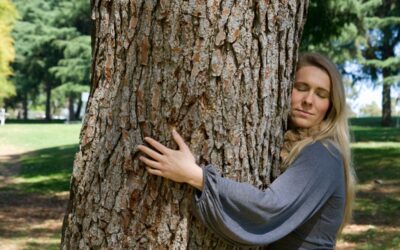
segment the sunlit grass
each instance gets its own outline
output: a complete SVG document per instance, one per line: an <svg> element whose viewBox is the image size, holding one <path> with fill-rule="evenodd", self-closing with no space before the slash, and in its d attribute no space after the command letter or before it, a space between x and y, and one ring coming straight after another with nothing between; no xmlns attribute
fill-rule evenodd
<svg viewBox="0 0 400 250"><path fill-rule="evenodd" d="M79 140L79 132L82 124L73 124L69 125L63 124L7 124L4 126L0 126L0 150L1 150L8 146L14 147L24 151L32 151L40 149L48 148L66 145L77 144Z"/></svg>

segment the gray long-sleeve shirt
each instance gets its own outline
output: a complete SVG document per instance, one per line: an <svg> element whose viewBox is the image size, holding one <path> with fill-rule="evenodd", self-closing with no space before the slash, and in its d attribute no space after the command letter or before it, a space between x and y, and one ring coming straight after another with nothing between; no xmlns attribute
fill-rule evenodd
<svg viewBox="0 0 400 250"><path fill-rule="evenodd" d="M332 144L318 141L304 148L297 158L286 171L273 182L264 192L249 184L237 182L221 177L210 164L203 169L204 177L204 188L202 192L198 191L194 193L193 201L194 213L202 222L222 238L234 245L251 246L264 246L268 245L268 249L333 249L335 245L337 232L341 224L344 212L345 196L345 180L343 166L340 153Z"/></svg>

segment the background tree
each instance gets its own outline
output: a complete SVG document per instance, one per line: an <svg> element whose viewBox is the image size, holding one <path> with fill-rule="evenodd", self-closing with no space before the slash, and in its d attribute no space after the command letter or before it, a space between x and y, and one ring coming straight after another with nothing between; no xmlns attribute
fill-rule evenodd
<svg viewBox="0 0 400 250"><path fill-rule="evenodd" d="M283 131L287 121L295 62L306 11L307 1L170 1L92 1L95 32L91 94L81 133L81 145L75 159L68 210L63 223L62 249L97 248L134 249L134 247L184 249L219 249L230 248L191 216L190 209L191 188L148 175L136 158L135 146L143 143L143 136L151 136L170 147L174 147L170 135L171 128L176 127L190 145L200 164L211 163L218 167L224 176L235 180L248 182L265 189L273 179L279 175L278 164Z"/></svg>
<svg viewBox="0 0 400 250"><path fill-rule="evenodd" d="M372 79L375 82L382 85L382 126L389 126L391 123L391 85L400 83L400 56L395 54L396 47L400 46L400 2L396 0L371 0L369 1L363 1L360 6L361 13L363 13L362 19L363 28L363 32L357 41L359 51L358 56L364 70Z"/></svg>
<svg viewBox="0 0 400 250"><path fill-rule="evenodd" d="M7 0L1 0L0 3L0 107L2 107L4 98L11 96L15 94L15 88L8 78L12 73L10 66L10 62L14 61L14 54L13 41L10 35L11 28L17 17L17 13L15 8L11 1Z"/></svg>
<svg viewBox="0 0 400 250"><path fill-rule="evenodd" d="M28 2L20 0L15 0L16 5L21 14L22 19L17 22L13 31L13 35L16 41L15 45L17 53L16 60L13 66L15 73L13 80L17 88L17 97L8 101L8 105L14 106L19 102L23 102L24 112L24 117L27 119L28 99L34 100L38 94L42 92L46 93L46 119L51 120L51 107L52 103L51 94L53 89L58 86L65 84L71 85L71 80L78 80L72 84L78 87L73 92L81 90L80 85L89 83L90 55L91 51L89 37L90 32L89 9L89 3L84 0L75 1L71 2L66 0L59 1L53 0L33 0ZM75 76L65 77L65 69L74 70L70 74ZM80 74L79 79L75 77ZM87 15L80 15L84 12Z"/></svg>
<svg viewBox="0 0 400 250"><path fill-rule="evenodd" d="M78 120L81 110L82 103L81 98L81 92L89 92L89 87L87 83L89 83L90 70L91 58L90 36L79 36L69 41L63 42L65 45L64 54L64 58L59 61L57 66L52 67L49 71L64 84L56 88L60 95L68 97L69 115L69 120ZM74 108L77 99L78 103L76 110Z"/></svg>
<svg viewBox="0 0 400 250"><path fill-rule="evenodd" d="M309 6L307 21L304 28L304 32L301 43L300 51L319 51L329 56L339 66L343 73L347 73L344 67L345 62L354 58L356 48L353 41L358 33L357 27L360 14L357 7L359 4L359 0L329 0L323 1L311 0Z"/></svg>

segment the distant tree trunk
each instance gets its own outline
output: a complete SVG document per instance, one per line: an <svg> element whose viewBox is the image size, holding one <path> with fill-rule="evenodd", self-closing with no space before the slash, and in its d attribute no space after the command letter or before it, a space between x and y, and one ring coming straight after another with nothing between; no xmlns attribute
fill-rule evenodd
<svg viewBox="0 0 400 250"><path fill-rule="evenodd" d="M383 85L382 94L382 123L381 121L382 126L390 126L391 124L391 85L389 84L385 84Z"/></svg>
<svg viewBox="0 0 400 250"><path fill-rule="evenodd" d="M51 83L47 81L45 87L46 95L46 99L45 110L46 108L45 114L45 118L47 121L51 121L51 94L52 88Z"/></svg>
<svg viewBox="0 0 400 250"><path fill-rule="evenodd" d="M23 102L22 100L23 104L22 102L23 106L23 118L24 120L28 120L28 96L29 95L25 94L23 96Z"/></svg>
<svg viewBox="0 0 400 250"><path fill-rule="evenodd" d="M78 98L78 103L77 108L74 115L74 120L78 120L80 119L80 115L82 107L82 99L80 98Z"/></svg>
<svg viewBox="0 0 400 250"><path fill-rule="evenodd" d="M199 164L213 163L226 178L252 183L260 188L266 188L279 173L278 166L280 149L289 111L290 97L295 63L306 12L307 1L286 0L254 1L92 1L92 16L95 20L95 38L93 52L94 65L91 94L81 133L81 147L76 156L71 181L70 199L62 230L62 249L228 249L232 248L215 236L191 215L190 202L192 188L149 175L138 162L135 147L143 142L144 136L151 136L170 147L175 147L170 135L171 129L175 127L191 146Z"/></svg>
<svg viewBox="0 0 400 250"><path fill-rule="evenodd" d="M68 101L69 117L69 121L73 121L75 117L74 106L74 97L72 93L71 92L68 96Z"/></svg>

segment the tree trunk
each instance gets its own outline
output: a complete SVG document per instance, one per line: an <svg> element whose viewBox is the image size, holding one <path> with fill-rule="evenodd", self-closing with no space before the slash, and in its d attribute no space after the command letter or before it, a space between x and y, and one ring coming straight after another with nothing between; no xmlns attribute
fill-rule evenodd
<svg viewBox="0 0 400 250"><path fill-rule="evenodd" d="M74 120L80 120L80 115L82 107L82 103L83 104L81 97L80 99L80 96L78 96L79 98L78 99L78 103L77 108L74 115Z"/></svg>
<svg viewBox="0 0 400 250"><path fill-rule="evenodd" d="M24 120L28 120L28 94L24 94L23 97L23 118Z"/></svg>
<svg viewBox="0 0 400 250"><path fill-rule="evenodd" d="M68 96L68 103L69 117L68 119L69 121L73 121L75 117L74 108L74 100L73 95L71 92Z"/></svg>
<svg viewBox="0 0 400 250"><path fill-rule="evenodd" d="M45 118L47 121L51 121L51 92L52 90L51 85L52 84L47 81L45 86L46 94L45 114Z"/></svg>
<svg viewBox="0 0 400 250"><path fill-rule="evenodd" d="M389 84L385 84L384 82L382 92L382 120L381 122L382 126L390 126L392 121L391 114L391 85ZM384 69L383 72L383 77L384 79L389 76L391 76L385 71L388 71Z"/></svg>
<svg viewBox="0 0 400 250"><path fill-rule="evenodd" d="M76 156L71 181L70 200L62 229L62 249L69 249L143 249L231 249L227 244L215 236L192 216L190 206L192 190L189 186L170 182L158 177L149 176L137 159L136 145L143 144L144 136L150 136L170 147L175 147L170 134L172 128L176 128L190 145L198 164L214 164L225 177L239 181L248 182L264 190L279 173L278 166L280 149L289 111L291 89L300 38L305 18L307 1L163 1L136 1L117 0L113 1L92 1L92 16L95 20L95 39L93 51L94 65L91 94L81 133L81 147Z"/></svg>

